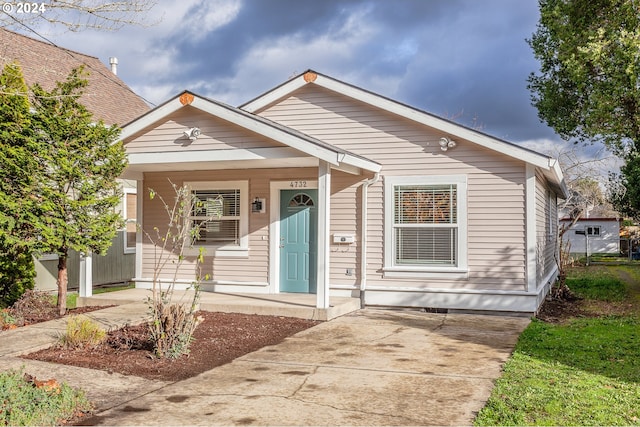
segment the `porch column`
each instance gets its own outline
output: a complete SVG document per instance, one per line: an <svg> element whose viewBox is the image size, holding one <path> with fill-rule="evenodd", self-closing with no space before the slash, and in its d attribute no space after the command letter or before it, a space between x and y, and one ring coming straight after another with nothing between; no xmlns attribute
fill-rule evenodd
<svg viewBox="0 0 640 427"><path fill-rule="evenodd" d="M135 264L135 274L134 278L142 278L143 256L143 235L142 231L143 227L143 204L145 197L144 179L136 179L136 241Z"/></svg>
<svg viewBox="0 0 640 427"><path fill-rule="evenodd" d="M330 165L325 161L320 160L318 171L318 207L317 211L318 219L317 248L317 274L316 278L317 288L317 302L316 307L322 309L329 308L329 288L330 266L330 201L331 179L331 172Z"/></svg>
<svg viewBox="0 0 640 427"><path fill-rule="evenodd" d="M85 254L80 254L79 277L79 297L92 297L92 253L90 252Z"/></svg>

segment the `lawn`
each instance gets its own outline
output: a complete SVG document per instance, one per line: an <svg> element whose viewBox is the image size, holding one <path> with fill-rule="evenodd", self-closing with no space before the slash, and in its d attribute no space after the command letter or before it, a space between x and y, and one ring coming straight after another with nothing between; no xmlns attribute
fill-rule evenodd
<svg viewBox="0 0 640 427"><path fill-rule="evenodd" d="M548 323L535 318L521 336L511 359L505 364L503 376L498 380L490 398L475 420L475 425L640 425L640 292L640 266L582 266L571 271L567 282L574 292L583 299L575 303L581 306L583 315L557 323Z"/></svg>

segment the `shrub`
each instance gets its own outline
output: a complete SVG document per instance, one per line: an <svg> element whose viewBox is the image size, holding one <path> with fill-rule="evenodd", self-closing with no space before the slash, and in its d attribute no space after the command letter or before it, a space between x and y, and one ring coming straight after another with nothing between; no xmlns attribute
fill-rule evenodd
<svg viewBox="0 0 640 427"><path fill-rule="evenodd" d="M0 372L0 425L60 425L82 413L90 411L92 406L82 391L76 390L65 384L52 388L48 387L38 387L34 378L19 371L12 370L5 372Z"/></svg>
<svg viewBox="0 0 640 427"><path fill-rule="evenodd" d="M0 246L0 308L5 308L14 304L26 291L34 288L35 282L35 267L33 258L30 253L17 251Z"/></svg>
<svg viewBox="0 0 640 427"><path fill-rule="evenodd" d="M203 319L199 317L196 317L193 309L188 309L184 305L172 303L168 304L161 301L156 303L152 306L153 318L149 325L149 329L152 341L154 344L154 352L157 357L161 358L165 357L174 359L189 353L189 347L193 339L193 334L197 326Z"/></svg>
<svg viewBox="0 0 640 427"><path fill-rule="evenodd" d="M70 348L75 348L98 345L106 339L106 331L100 327L98 323L85 316L70 316L67 322L66 332L59 338L63 346Z"/></svg>
<svg viewBox="0 0 640 427"><path fill-rule="evenodd" d="M54 301L49 293L41 291L28 290L15 302L11 308L11 314L25 323L34 323L51 319L57 317L57 309Z"/></svg>

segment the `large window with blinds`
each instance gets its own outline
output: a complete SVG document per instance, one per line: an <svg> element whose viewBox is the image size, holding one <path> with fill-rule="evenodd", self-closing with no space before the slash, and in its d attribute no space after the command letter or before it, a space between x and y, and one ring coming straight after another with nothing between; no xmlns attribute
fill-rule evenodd
<svg viewBox="0 0 640 427"><path fill-rule="evenodd" d="M466 267L466 237L466 178L462 176L440 176L436 177L423 176L419 177L385 177L385 271L404 271L408 272L431 271L458 271Z"/></svg>
<svg viewBox="0 0 640 427"><path fill-rule="evenodd" d="M436 185L400 185L394 186L394 221L395 265L446 265L453 266L457 265L457 188L456 184L438 184Z"/></svg>
<svg viewBox="0 0 640 427"><path fill-rule="evenodd" d="M240 189L226 189L224 190L192 190L196 200L194 204L191 218L193 227L197 228L198 232L195 237L194 243L201 245L239 245L240 233Z"/></svg>
<svg viewBox="0 0 640 427"><path fill-rule="evenodd" d="M233 255L234 250L246 250L248 238L247 234L248 222L247 181L227 181L225 182L195 182L187 183L196 200L190 218L192 226L198 230L194 239L194 246L198 247L202 246L209 247L215 250L214 255L225 255L225 250L233 253L226 255Z"/></svg>

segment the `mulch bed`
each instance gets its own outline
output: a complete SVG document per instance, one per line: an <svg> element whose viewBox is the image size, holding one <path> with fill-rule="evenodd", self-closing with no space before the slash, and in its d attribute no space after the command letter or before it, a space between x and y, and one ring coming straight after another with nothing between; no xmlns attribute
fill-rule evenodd
<svg viewBox="0 0 640 427"><path fill-rule="evenodd" d="M287 337L320 323L316 321L285 317L199 311L196 315L204 317L194 333L194 341L191 345L189 354L175 359L161 359L154 357L149 339L146 325L130 326L110 332L106 341L98 346L75 349L68 349L58 346L52 347L24 356L23 358L103 370L155 380L178 381L192 377L213 368L227 363L238 357L266 346L279 343Z"/></svg>

